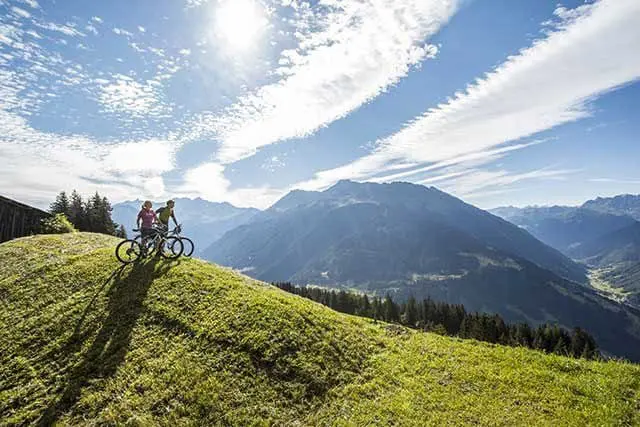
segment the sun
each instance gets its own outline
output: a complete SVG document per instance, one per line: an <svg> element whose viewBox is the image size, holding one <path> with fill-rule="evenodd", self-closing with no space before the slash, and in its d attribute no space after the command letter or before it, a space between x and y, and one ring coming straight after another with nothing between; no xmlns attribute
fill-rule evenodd
<svg viewBox="0 0 640 427"><path fill-rule="evenodd" d="M267 12L262 4L256 0L220 0L216 5L214 13L215 13L214 31L217 39L226 46L223 46L234 52L239 52L248 50L255 46L265 31L269 21L268 20Z"/></svg>

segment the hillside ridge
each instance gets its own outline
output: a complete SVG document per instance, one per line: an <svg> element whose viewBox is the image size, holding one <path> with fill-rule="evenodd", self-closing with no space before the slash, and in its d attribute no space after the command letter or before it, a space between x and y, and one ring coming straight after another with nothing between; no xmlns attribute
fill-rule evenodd
<svg viewBox="0 0 640 427"><path fill-rule="evenodd" d="M640 367L622 362L592 362L416 332L334 312L320 305L200 260L184 259L172 262L155 259L122 268L112 254L118 239L86 232L57 236L34 236L0 244L0 294L3 300L0 321L0 418L5 425L59 422L62 426L86 423L174 425L178 424L241 425L291 424L312 425L364 425L369 423L415 425L464 422L485 425L566 422L570 424L640 423L637 407L640 396Z"/></svg>

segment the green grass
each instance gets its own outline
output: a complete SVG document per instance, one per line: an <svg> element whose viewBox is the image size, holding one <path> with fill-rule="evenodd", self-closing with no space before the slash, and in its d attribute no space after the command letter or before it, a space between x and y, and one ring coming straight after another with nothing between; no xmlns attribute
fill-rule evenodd
<svg viewBox="0 0 640 427"><path fill-rule="evenodd" d="M627 363L582 361L530 351L421 333L342 314L219 267L188 258L177 261L152 260L122 269L112 253L118 239L86 233L38 236L0 244L0 425L32 424L229 425L431 425L470 424L499 425L640 425L640 367Z"/></svg>

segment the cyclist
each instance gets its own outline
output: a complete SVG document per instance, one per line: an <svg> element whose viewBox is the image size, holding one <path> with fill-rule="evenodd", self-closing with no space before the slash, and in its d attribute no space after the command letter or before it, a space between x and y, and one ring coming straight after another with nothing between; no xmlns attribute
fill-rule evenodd
<svg viewBox="0 0 640 427"><path fill-rule="evenodd" d="M169 219L172 218L176 226L178 226L178 222L175 216L174 210L175 204L174 200L168 200L165 207L161 207L155 211L158 217L158 220L162 227L164 232L168 231Z"/></svg>
<svg viewBox="0 0 640 427"><path fill-rule="evenodd" d="M146 200L143 204L141 210L138 214L137 219L137 226L140 230L141 235L142 239L142 247L146 249L146 243L148 238L153 236L157 232L153 227L154 223L158 222L157 215L152 209L152 201Z"/></svg>

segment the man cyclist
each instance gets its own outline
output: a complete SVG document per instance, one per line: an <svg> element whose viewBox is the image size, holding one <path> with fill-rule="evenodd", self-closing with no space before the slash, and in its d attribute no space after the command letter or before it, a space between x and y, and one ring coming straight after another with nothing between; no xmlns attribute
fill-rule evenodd
<svg viewBox="0 0 640 427"><path fill-rule="evenodd" d="M156 210L156 215L157 213L158 220L161 225L163 229L163 233L167 233L169 224L169 219L172 218L176 226L178 226L178 222L175 216L174 210L175 204L174 200L168 200L165 207L162 207Z"/></svg>

